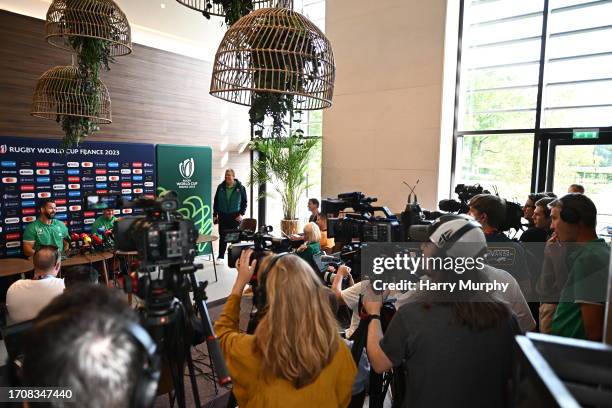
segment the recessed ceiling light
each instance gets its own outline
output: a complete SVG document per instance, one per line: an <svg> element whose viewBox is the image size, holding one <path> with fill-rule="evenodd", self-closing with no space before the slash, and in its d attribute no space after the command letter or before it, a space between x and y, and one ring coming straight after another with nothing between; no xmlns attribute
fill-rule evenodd
<svg viewBox="0 0 612 408"><path fill-rule="evenodd" d="M163 3L160 3L160 7L163 9L167 8L166 7L165 3L161 2Z"/></svg>

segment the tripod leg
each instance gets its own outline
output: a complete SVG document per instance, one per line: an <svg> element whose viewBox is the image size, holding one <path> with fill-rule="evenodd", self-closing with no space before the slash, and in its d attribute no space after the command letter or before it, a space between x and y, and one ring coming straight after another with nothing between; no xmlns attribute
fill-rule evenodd
<svg viewBox="0 0 612 408"><path fill-rule="evenodd" d="M189 374L195 405L196 408L201 408L201 403L197 383L194 366L190 349L187 353L187 362ZM215 386L216 389L216 383Z"/></svg>

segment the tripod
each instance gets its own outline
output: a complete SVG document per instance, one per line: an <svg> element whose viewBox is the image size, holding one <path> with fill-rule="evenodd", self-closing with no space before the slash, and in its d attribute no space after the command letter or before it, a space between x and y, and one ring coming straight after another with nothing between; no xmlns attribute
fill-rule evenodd
<svg viewBox="0 0 612 408"><path fill-rule="evenodd" d="M158 266L144 270L145 274L138 281L136 292L145 302L143 315L145 326L159 346L162 354L162 364L171 377L174 400L171 396L171 405L175 399L179 408L186 408L185 397L184 368L186 363L196 408L202 408L200 400L191 350L193 335L193 328L190 322L195 313L189 295L190 288L194 295L194 299L207 344L213 372L212 376L218 378L219 385L226 385L231 381L226 368L218 341L216 339L206 304L206 295L205 290L207 283L197 282L194 272L203 265L180 265ZM127 270L123 270L125 282L131 281L127 276Z"/></svg>

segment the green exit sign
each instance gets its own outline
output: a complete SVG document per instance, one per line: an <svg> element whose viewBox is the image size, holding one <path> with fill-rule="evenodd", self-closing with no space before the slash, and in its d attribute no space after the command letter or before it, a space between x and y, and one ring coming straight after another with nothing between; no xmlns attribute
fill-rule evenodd
<svg viewBox="0 0 612 408"><path fill-rule="evenodd" d="M573 132L573 139L598 139L599 137L599 129L574 129Z"/></svg>

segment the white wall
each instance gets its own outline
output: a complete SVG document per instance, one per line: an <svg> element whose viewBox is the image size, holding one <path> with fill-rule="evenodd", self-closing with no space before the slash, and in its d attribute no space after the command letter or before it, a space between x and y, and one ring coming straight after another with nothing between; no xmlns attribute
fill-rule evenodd
<svg viewBox="0 0 612 408"><path fill-rule="evenodd" d="M437 206L440 159L446 0L329 0L326 9L326 32L333 46L337 69L337 75L333 106L324 112L322 191L323 197L334 196L339 192L360 191L379 198L378 202L399 213L405 207L408 190L401 181L413 184L419 179L418 198L426 209ZM448 153L445 149L443 158L448 161ZM450 117L452 131L452 113Z"/></svg>
<svg viewBox="0 0 612 408"><path fill-rule="evenodd" d="M136 43L208 61L212 61L226 29L222 18L214 17L208 20L199 13L180 4L175 0L114 0L127 16L132 30L132 40ZM51 0L0 0L0 9L41 19L45 19Z"/></svg>

